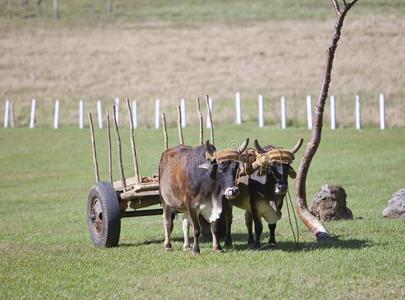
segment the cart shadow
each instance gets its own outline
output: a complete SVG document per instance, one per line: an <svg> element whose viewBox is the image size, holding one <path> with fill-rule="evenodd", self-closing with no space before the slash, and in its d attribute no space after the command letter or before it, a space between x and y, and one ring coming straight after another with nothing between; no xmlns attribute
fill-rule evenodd
<svg viewBox="0 0 405 300"><path fill-rule="evenodd" d="M120 243L119 246L120 247L133 247L149 245L156 244L163 244L164 240L165 239L157 239L153 240L149 240L138 242L131 243L131 242ZM171 238L172 243L173 242L183 242L183 237L175 237Z"/></svg>

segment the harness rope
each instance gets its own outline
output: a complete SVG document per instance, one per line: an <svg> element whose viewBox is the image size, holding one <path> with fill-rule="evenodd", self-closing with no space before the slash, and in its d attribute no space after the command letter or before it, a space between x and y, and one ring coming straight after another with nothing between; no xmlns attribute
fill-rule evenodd
<svg viewBox="0 0 405 300"><path fill-rule="evenodd" d="M295 220L296 234L295 234L293 226L291 221L290 210L288 203L288 201L286 201L287 205L287 209L290 226L294 239L296 247L300 246L299 245L299 233L298 224L296 216L291 199L290 193L288 188L288 197L294 217Z"/></svg>

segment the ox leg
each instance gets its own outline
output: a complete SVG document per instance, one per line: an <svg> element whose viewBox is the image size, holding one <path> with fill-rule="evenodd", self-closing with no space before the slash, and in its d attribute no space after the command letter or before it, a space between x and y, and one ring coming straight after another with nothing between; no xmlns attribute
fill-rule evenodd
<svg viewBox="0 0 405 300"><path fill-rule="evenodd" d="M250 248L254 248L254 239L252 227L253 225L253 219L251 214L249 211L245 211L245 222L248 232L248 247Z"/></svg>
<svg viewBox="0 0 405 300"><path fill-rule="evenodd" d="M270 232L269 245L270 249L274 249L276 248L275 231L276 227L276 223L272 224L268 224L268 227Z"/></svg>
<svg viewBox="0 0 405 300"><path fill-rule="evenodd" d="M261 220L257 217L253 215L253 219L255 227L255 249L259 249L261 246L261 241L260 243L261 237L261 235L263 230L263 226Z"/></svg>
<svg viewBox="0 0 405 300"><path fill-rule="evenodd" d="M217 253L222 252L224 252L223 251L220 245L218 236L219 230L219 224L218 219L211 223L211 228L213 244L213 251Z"/></svg>
<svg viewBox="0 0 405 300"><path fill-rule="evenodd" d="M255 227L255 238L254 247L255 249L259 249L261 245L260 238L261 240L261 235L263 230L263 226L260 217L258 217L256 203L256 195L254 190L249 186L249 201L251 209L251 217L253 220Z"/></svg>
<svg viewBox="0 0 405 300"><path fill-rule="evenodd" d="M201 230L198 218L197 211L194 209L189 207L188 210L188 214L193 227L194 239L194 243L192 248L192 252L195 256L196 255L200 254L199 242L199 238L201 234Z"/></svg>
<svg viewBox="0 0 405 300"><path fill-rule="evenodd" d="M224 211L225 217L226 231L224 244L225 248L232 248L232 243L231 228L233 216L233 205L226 200L224 202Z"/></svg>
<svg viewBox="0 0 405 300"><path fill-rule="evenodd" d="M192 248L190 247L189 234L190 224L188 216L187 217L184 213L183 218L182 224L183 226L183 234L184 238L183 251L188 251Z"/></svg>
<svg viewBox="0 0 405 300"><path fill-rule="evenodd" d="M260 218L258 218L256 214L246 211L245 214L245 219L246 225L248 229L248 247L251 249L259 249L261 245L261 235L263 230L263 226L261 221ZM252 226L253 222L254 223L255 229L255 238L253 237Z"/></svg>
<svg viewBox="0 0 405 300"><path fill-rule="evenodd" d="M163 204L163 218L165 234L164 246L164 250L167 251L171 251L172 249L170 238L173 228L173 222L174 216L173 209L169 206L167 204Z"/></svg>

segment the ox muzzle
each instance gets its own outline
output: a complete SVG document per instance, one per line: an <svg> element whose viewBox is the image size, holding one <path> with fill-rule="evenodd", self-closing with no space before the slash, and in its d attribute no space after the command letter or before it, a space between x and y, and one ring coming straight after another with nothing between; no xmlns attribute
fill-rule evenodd
<svg viewBox="0 0 405 300"><path fill-rule="evenodd" d="M225 190L224 195L228 200L232 200L238 197L240 192L238 187L230 187Z"/></svg>

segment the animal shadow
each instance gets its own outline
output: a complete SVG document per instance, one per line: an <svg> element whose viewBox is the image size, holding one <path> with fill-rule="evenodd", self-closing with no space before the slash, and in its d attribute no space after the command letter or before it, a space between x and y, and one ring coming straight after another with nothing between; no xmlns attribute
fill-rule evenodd
<svg viewBox="0 0 405 300"><path fill-rule="evenodd" d="M295 252L310 251L321 249L347 249L358 250L374 246L370 240L358 239L342 239L336 235L332 235L331 239L327 241L323 241L303 242L296 243L293 241L278 241L276 247L273 251ZM233 246L233 251L248 251L250 250L247 244L247 235L240 233L232 234ZM262 246L260 250L269 250L269 246L267 244L268 239L266 236L262 241Z"/></svg>

